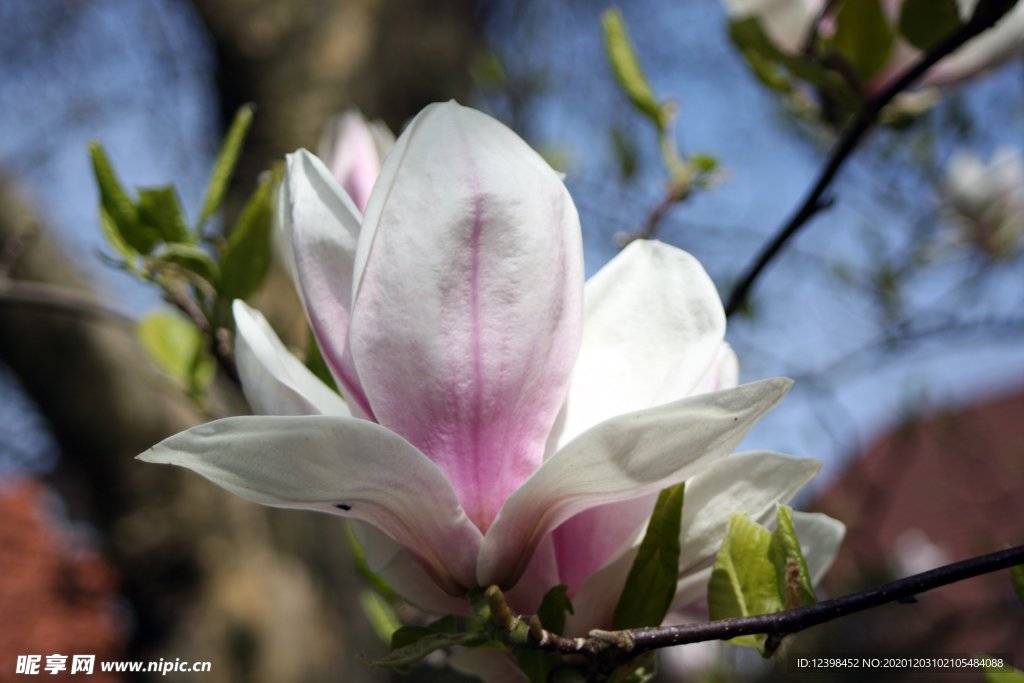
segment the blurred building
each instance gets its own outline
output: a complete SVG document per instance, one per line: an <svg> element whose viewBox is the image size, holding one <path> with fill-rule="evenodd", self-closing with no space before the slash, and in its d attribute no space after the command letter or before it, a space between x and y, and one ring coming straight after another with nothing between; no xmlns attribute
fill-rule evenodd
<svg viewBox="0 0 1024 683"><path fill-rule="evenodd" d="M983 401L965 408L910 420L877 440L862 456L853 460L846 473L811 506L845 521L850 529L838 559L824 586L831 596L852 592L958 560L1024 543L1024 392ZM809 652L906 655L999 653L1012 655L1016 667L1024 666L1024 609L1014 593L1007 570L951 585L920 595L916 603L888 605L832 623L802 636L794 649ZM879 681L879 671L859 673ZM899 679L905 672L892 672Z"/></svg>
<svg viewBox="0 0 1024 683"><path fill-rule="evenodd" d="M110 565L90 548L85 538L69 529L54 512L55 499L44 485L29 479L6 479L0 483L0 613L0 680L15 680L19 657L40 655L38 676L53 680L68 680L74 655L94 655L94 672L86 678L97 683L113 683L125 680L120 674L101 672L99 662L120 659L124 648L124 620L116 606L116 577ZM54 662L67 667L61 674L45 671L47 658L56 655Z"/></svg>

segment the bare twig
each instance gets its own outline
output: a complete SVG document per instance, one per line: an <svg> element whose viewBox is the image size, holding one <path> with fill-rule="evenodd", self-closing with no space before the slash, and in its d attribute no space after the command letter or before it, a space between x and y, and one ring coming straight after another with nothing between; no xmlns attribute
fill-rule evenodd
<svg viewBox="0 0 1024 683"><path fill-rule="evenodd" d="M569 638L541 630L539 634L533 633L527 647L555 653L585 656L606 669L622 664L645 652L666 647L706 641L731 639L742 635L765 634L776 646L783 637L832 620L888 603L911 601L917 595L932 589L1024 563L1024 545L953 563L901 579L864 591L802 607L772 614L669 626L637 628L620 631L591 631L588 638Z"/></svg>
<svg viewBox="0 0 1024 683"><path fill-rule="evenodd" d="M824 206L823 197L826 190L867 132L873 127L885 106L924 75L931 67L970 40L992 26L1016 4L1017 0L991 0L979 2L972 17L945 39L924 54L883 90L868 100L837 142L828 160L813 187L793 214L770 242L766 244L748 268L730 295L726 308L726 314L731 317L743 306L756 280L789 240Z"/></svg>

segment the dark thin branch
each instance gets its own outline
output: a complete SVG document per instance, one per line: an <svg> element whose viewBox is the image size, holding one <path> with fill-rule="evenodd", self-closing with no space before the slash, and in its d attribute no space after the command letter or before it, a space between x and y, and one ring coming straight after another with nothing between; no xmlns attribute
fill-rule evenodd
<svg viewBox="0 0 1024 683"><path fill-rule="evenodd" d="M178 289L173 291L165 289L165 300L175 306L190 319L195 326L208 340L210 350L214 357L219 367L233 383L240 386L240 379L235 361L230 333L220 328L214 328L205 314L197 303L184 291Z"/></svg>
<svg viewBox="0 0 1024 683"><path fill-rule="evenodd" d="M622 241L621 246L625 246L631 242L640 239L654 239L660 224L672 207L684 198L689 189L677 183L673 183L659 202L648 215L642 227Z"/></svg>
<svg viewBox="0 0 1024 683"><path fill-rule="evenodd" d="M622 631L592 631L588 638L569 638L542 631L539 637L534 636L530 644L532 648L552 652L583 655L607 667L617 666L645 652L661 648L706 641L731 639L743 635L764 634L769 636L769 642L777 644L783 637L832 620L892 602L909 602L920 593L977 576L1024 564L1024 545L1022 545L947 565L860 592L802 607L773 614L669 626L636 628Z"/></svg>
<svg viewBox="0 0 1024 683"><path fill-rule="evenodd" d="M842 167L855 150L864 136L875 124L885 106L924 75L934 65L973 38L991 27L1015 5L1018 0L990 0L979 2L972 17L949 36L924 54L887 87L867 101L837 142L827 162L814 185L798 208L770 242L763 247L732 292L726 306L726 314L731 317L743 306L755 282L763 271L793 236L824 206L823 195Z"/></svg>

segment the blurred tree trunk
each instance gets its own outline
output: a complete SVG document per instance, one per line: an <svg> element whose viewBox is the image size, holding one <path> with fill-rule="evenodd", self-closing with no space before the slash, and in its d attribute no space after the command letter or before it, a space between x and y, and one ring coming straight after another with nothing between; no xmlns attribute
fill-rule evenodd
<svg viewBox="0 0 1024 683"><path fill-rule="evenodd" d="M249 140L240 160L238 179L249 184L273 160L300 147L314 149L322 127L334 115L352 106L358 107L367 117L383 119L395 132L427 103L455 98L464 100L470 84L469 65L482 44L480 33L481 10L465 0L192 0L214 43L219 64L217 78L223 120L227 123L241 104L255 102L258 111Z"/></svg>
<svg viewBox="0 0 1024 683"><path fill-rule="evenodd" d="M335 681L339 669L352 669L354 657L368 645L357 602L327 603L312 573L290 554L281 552L268 517L279 513L234 498L184 470L139 464L133 457L167 436L206 419L188 401L153 371L135 341L133 326L124 321L62 305L60 293L88 294L88 284L9 185L0 181L0 245L26 244L10 270L11 282L36 282L54 287L56 305L23 302L0 295L0 358L10 366L49 422L63 453L55 478L74 517L89 519L101 530L106 553L118 568L134 621L129 658L212 660L219 681ZM345 564L342 521L327 517L312 524L336 537L334 567ZM354 580L347 564L335 581L349 589L338 594L351 596ZM374 680L369 671L355 671L346 680ZM355 617L343 620L340 609Z"/></svg>

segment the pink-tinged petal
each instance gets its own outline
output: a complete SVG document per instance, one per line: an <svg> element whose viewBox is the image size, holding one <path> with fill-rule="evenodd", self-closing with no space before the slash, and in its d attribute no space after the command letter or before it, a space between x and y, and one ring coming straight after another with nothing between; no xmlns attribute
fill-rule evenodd
<svg viewBox="0 0 1024 683"><path fill-rule="evenodd" d="M482 536L465 515L443 473L404 439L378 425L361 419L326 416L278 417L230 417L202 425L170 437L139 456L144 461L181 466L194 471L232 493L255 502L276 507L309 509L336 514L372 524L407 549L440 587L456 596L475 585L475 562Z"/></svg>
<svg viewBox="0 0 1024 683"><path fill-rule="evenodd" d="M819 461L768 452L746 452L719 459L686 482L681 527L680 582L672 609L683 608L706 590L707 579L693 583L692 577L709 569L725 535L730 515L738 511L765 525L774 518L776 504L787 502L813 477L820 467ZM635 546L589 577L575 593L576 616L571 619L575 629L608 627L615 607L636 554ZM698 585L699 591L695 597L689 587Z"/></svg>
<svg viewBox="0 0 1024 683"><path fill-rule="evenodd" d="M689 397L711 366L722 344L726 319L716 287L697 260L681 249L656 241L638 240L631 243L585 284L584 325L580 349L564 409L565 414L556 447L561 447L590 427L612 417Z"/></svg>
<svg viewBox="0 0 1024 683"><path fill-rule="evenodd" d="M486 534L478 566L479 585L514 585L540 539L571 517L595 506L641 497L691 477L712 462L729 454L755 422L782 399L792 384L790 380L775 378L715 393L691 397L659 407L613 418L586 432L544 462L543 466L507 500L494 524Z"/></svg>
<svg viewBox="0 0 1024 683"><path fill-rule="evenodd" d="M652 513L658 494L654 492L634 499L602 505L587 510L574 516L553 531L560 580L574 589L582 584L587 577L632 546L645 527Z"/></svg>
<svg viewBox="0 0 1024 683"><path fill-rule="evenodd" d="M464 597L455 597L442 590L410 553L398 548L386 565L375 568L371 563L371 570L378 575L404 599L410 603L429 613L440 615L468 615L470 611L470 602Z"/></svg>
<svg viewBox="0 0 1024 683"><path fill-rule="evenodd" d="M348 111L332 120L325 129L318 146L318 153L342 188L346 191L360 211L364 211L380 169L382 156L380 146L371 126L357 111Z"/></svg>
<svg viewBox="0 0 1024 683"><path fill-rule="evenodd" d="M561 584L552 536L548 535L537 546L519 582L505 593L506 600L514 612L521 614L533 614L537 612L544 596L550 589Z"/></svg>
<svg viewBox="0 0 1024 683"><path fill-rule="evenodd" d="M567 191L550 167L512 131L484 114L450 103L429 106L413 121L387 159L369 205L359 246L366 259L356 266L358 285L349 336L359 375L377 421L400 434L431 458L448 475L469 515L480 529L487 529L505 498L541 464L546 437L562 401L578 347L582 302L582 244L577 214Z"/></svg>
<svg viewBox="0 0 1024 683"><path fill-rule="evenodd" d="M304 149L287 156L287 166L280 199L280 219L286 240L291 246L292 270L297 279L297 288L325 360L347 400L350 409L359 417L372 416L348 349L348 332L353 291L352 283L356 248L360 232L360 214L350 198L338 185L320 160Z"/></svg>
<svg viewBox="0 0 1024 683"><path fill-rule="evenodd" d="M319 414L345 416L352 415L343 399L321 381L293 355L289 352L261 313L239 300L234 300L232 308L236 324L235 357L243 391L254 413L268 415L310 415Z"/></svg>

